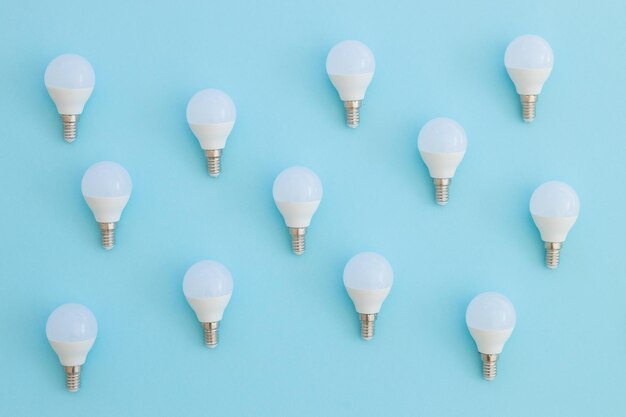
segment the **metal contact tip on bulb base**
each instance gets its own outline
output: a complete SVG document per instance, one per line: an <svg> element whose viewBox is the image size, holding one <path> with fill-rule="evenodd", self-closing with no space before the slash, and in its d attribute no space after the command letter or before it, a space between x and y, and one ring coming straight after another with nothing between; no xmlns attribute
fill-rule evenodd
<svg viewBox="0 0 626 417"><path fill-rule="evenodd" d="M289 227L289 233L291 237L291 247L294 254L298 255L302 255L305 249L305 240L306 228L295 228Z"/></svg>
<svg viewBox="0 0 626 417"><path fill-rule="evenodd" d="M361 336L364 340L369 341L374 337L375 329L375 321L378 314L359 314L359 316L361 327Z"/></svg>
<svg viewBox="0 0 626 417"><path fill-rule="evenodd" d="M433 182L435 187L435 195L436 203L441 206L445 206L448 202L449 196L449 188L452 178L433 178Z"/></svg>
<svg viewBox="0 0 626 417"><path fill-rule="evenodd" d="M69 115L65 114L60 116L63 123L64 137L65 141L69 143L73 142L76 138L77 132L77 126L79 115Z"/></svg>
<svg viewBox="0 0 626 417"><path fill-rule="evenodd" d="M484 380L491 381L495 379L497 370L497 366L498 354L487 354L481 353L481 357L483 364L482 369Z"/></svg>
<svg viewBox="0 0 626 417"><path fill-rule="evenodd" d="M204 342L207 348L215 348L218 343L218 336L219 322L204 322L201 323L203 330L204 338Z"/></svg>
<svg viewBox="0 0 626 417"><path fill-rule="evenodd" d="M560 251L562 247L563 242L545 242L544 245L546 252L546 266L550 269L555 269L559 266L560 258Z"/></svg>
<svg viewBox="0 0 626 417"><path fill-rule="evenodd" d="M535 118L536 110L536 103L538 99L538 95L520 95L520 99L522 106L522 116L524 121L528 123L532 122Z"/></svg>
<svg viewBox="0 0 626 417"><path fill-rule="evenodd" d="M66 386L69 392L77 392L80 388L80 378L81 366L80 365L76 366L64 366L65 373L66 377Z"/></svg>
<svg viewBox="0 0 626 417"><path fill-rule="evenodd" d="M359 126L360 120L360 110L361 100L354 100L352 101L344 101L344 105L346 113L346 121L347 125L351 128L355 128Z"/></svg>
<svg viewBox="0 0 626 417"><path fill-rule="evenodd" d="M209 175L212 177L218 177L221 172L221 161L222 149L213 149L211 150L205 150L205 155L207 159L207 164Z"/></svg>
<svg viewBox="0 0 626 417"><path fill-rule="evenodd" d="M99 226L101 234L101 239L102 247L106 250L110 250L114 247L115 243L115 234L116 222L110 222L108 223L99 223Z"/></svg>

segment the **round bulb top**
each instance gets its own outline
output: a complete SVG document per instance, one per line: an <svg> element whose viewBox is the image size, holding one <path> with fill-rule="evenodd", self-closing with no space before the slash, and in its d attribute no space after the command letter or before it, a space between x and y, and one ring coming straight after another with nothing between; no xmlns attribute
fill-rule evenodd
<svg viewBox="0 0 626 417"><path fill-rule="evenodd" d="M374 290L391 288L393 283L394 275L392 267L385 257L375 252L363 252L354 256L349 260L344 269L343 279L345 287L360 290Z"/></svg>
<svg viewBox="0 0 626 417"><path fill-rule="evenodd" d="M130 176L124 167L114 162L108 161L101 161L90 166L85 173L82 179L82 192L85 197L123 197L130 196L132 189L132 182Z"/></svg>
<svg viewBox="0 0 626 417"><path fill-rule="evenodd" d="M530 210L533 215L545 217L571 217L578 216L580 208L580 201L578 196L574 189L566 183L558 181L550 181L541 185L533 192L530 202Z"/></svg>
<svg viewBox="0 0 626 417"><path fill-rule="evenodd" d="M478 295L472 299L467 308L466 313L466 322L468 327L478 330L488 331L511 330L514 328L516 321L516 313L512 303L506 296L496 292L486 292Z"/></svg>
<svg viewBox="0 0 626 417"><path fill-rule="evenodd" d="M188 124L206 124L234 122L236 118L236 108L233 101L227 94L220 90L216 89L205 89L198 92L192 97L188 103L186 113Z"/></svg>
<svg viewBox="0 0 626 417"><path fill-rule="evenodd" d="M56 308L50 315L46 324L46 334L48 339L52 341L69 343L70 342L80 342L92 339L96 337L98 331L98 327L96 319L92 312L86 307L80 304L65 304Z"/></svg>
<svg viewBox="0 0 626 417"><path fill-rule="evenodd" d="M183 292L187 298L203 299L228 295L232 293L233 289L233 281L230 271L222 264L218 262L210 260L204 260L196 263L189 268L185 275L183 282Z"/></svg>
<svg viewBox="0 0 626 417"><path fill-rule="evenodd" d="M442 117L431 120L424 125L420 131L417 142L418 149L424 152L439 153L462 152L466 151L467 147L467 137L465 131L461 125L452 119Z"/></svg>
<svg viewBox="0 0 626 417"><path fill-rule="evenodd" d="M328 74L337 75L348 75L369 74L375 72L375 58L368 46L358 41L352 40L346 40L335 45L330 51L327 57L326 64L326 69Z"/></svg>
<svg viewBox="0 0 626 417"><path fill-rule="evenodd" d="M505 52L505 65L507 68L528 69L545 69L552 68L554 59L552 48L546 40L536 35L524 35L516 38L509 44Z"/></svg>
<svg viewBox="0 0 626 417"><path fill-rule="evenodd" d="M79 55L73 54L63 54L52 60L48 65L45 72L44 81L47 88L68 88L72 89L87 88L93 88L95 84L95 73L92 66L86 59Z"/></svg>
<svg viewBox="0 0 626 417"><path fill-rule="evenodd" d="M323 189L322 184L318 176L311 170L305 167L290 167L281 172L276 178L273 185L273 196L275 201L281 201L298 203L320 201L323 194Z"/></svg>

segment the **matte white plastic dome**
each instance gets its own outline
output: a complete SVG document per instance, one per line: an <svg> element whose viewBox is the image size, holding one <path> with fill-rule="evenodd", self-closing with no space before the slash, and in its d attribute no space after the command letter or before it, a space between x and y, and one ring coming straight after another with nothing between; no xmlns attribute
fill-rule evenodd
<svg viewBox="0 0 626 417"><path fill-rule="evenodd" d="M79 55L73 54L63 54L52 60L48 65L45 72L44 79L46 87L51 88L93 88L95 84L95 73L92 66L86 59Z"/></svg>
<svg viewBox="0 0 626 417"><path fill-rule="evenodd" d="M231 294L233 290L233 281L230 271L221 263L211 260L204 260L196 263L189 268L185 275L183 282L183 291L186 297L190 298L199 299L218 297Z"/></svg>
<svg viewBox="0 0 626 417"><path fill-rule="evenodd" d="M290 167L281 172L276 178L273 184L273 196L275 201L300 202L311 202L321 200L323 193L323 189L322 184L318 176L311 170L305 167Z"/></svg>
<svg viewBox="0 0 626 417"><path fill-rule="evenodd" d="M508 46L505 52L505 66L508 68L531 69L544 69L553 68L554 58L552 49L546 40L536 35L523 35L514 39Z"/></svg>
<svg viewBox="0 0 626 417"><path fill-rule="evenodd" d="M516 313L512 303L506 296L496 292L486 292L478 295L472 299L467 308L466 313L466 322L468 327L473 329L486 331L509 330L513 329L516 322Z"/></svg>
<svg viewBox="0 0 626 417"><path fill-rule="evenodd" d="M115 162L107 161L101 161L90 166L85 173L82 179L82 183L81 187L83 195L87 197L120 197L129 196L132 191L132 182L128 173L125 168Z"/></svg>
<svg viewBox="0 0 626 417"><path fill-rule="evenodd" d="M98 328L96 319L92 312L86 307L80 304L65 304L56 308L49 317L46 324L46 335L49 340L57 342L79 342L92 339L97 336Z"/></svg>
<svg viewBox="0 0 626 417"><path fill-rule="evenodd" d="M394 275L392 267L385 257L375 252L362 252L352 257L345 266L343 277L344 285L348 288L363 290L374 290L390 288L393 283Z"/></svg>
<svg viewBox="0 0 626 417"><path fill-rule="evenodd" d="M220 90L216 89L205 89L198 92L192 97L188 103L186 112L188 124L202 124L221 123L234 122L236 118L236 108L233 101L227 94Z"/></svg>
<svg viewBox="0 0 626 417"><path fill-rule="evenodd" d="M340 75L365 74L375 72L375 59L373 54L369 47L359 41L351 40L346 40L335 45L330 51L327 57L326 64L327 74Z"/></svg>
<svg viewBox="0 0 626 417"><path fill-rule="evenodd" d="M442 117L431 120L424 125L420 131L417 142L419 151L436 153L451 152L464 152L467 148L467 137L465 131L461 125L452 119Z"/></svg>
<svg viewBox="0 0 626 417"><path fill-rule="evenodd" d="M574 189L566 183L558 181L550 181L541 185L533 192L530 202L530 210L533 215L545 217L569 217L578 216L580 208L580 201L578 196Z"/></svg>

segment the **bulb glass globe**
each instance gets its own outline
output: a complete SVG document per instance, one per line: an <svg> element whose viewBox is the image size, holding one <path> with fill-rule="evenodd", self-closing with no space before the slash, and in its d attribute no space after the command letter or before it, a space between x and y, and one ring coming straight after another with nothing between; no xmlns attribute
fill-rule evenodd
<svg viewBox="0 0 626 417"><path fill-rule="evenodd" d="M323 188L319 177L311 170L305 167L292 167L286 169L279 174L276 178L273 185L273 196L275 201L291 202L296 203L311 202L320 201L323 194Z"/></svg>
<svg viewBox="0 0 626 417"><path fill-rule="evenodd" d="M507 297L499 293L493 292L488 292L477 295L469 304L466 313L466 323L469 328L485 331L492 331L511 330L515 327L516 319L516 313L512 303Z"/></svg>
<svg viewBox="0 0 626 417"><path fill-rule="evenodd" d="M507 47L505 53L505 66L508 68L531 69L545 69L553 67L554 59L552 48L546 40L536 35L523 35L514 39Z"/></svg>
<svg viewBox="0 0 626 417"><path fill-rule="evenodd" d="M92 312L85 306L78 304L65 304L56 308L49 317L46 324L46 335L49 340L68 343L86 341L97 337L98 327L96 319Z"/></svg>
<svg viewBox="0 0 626 417"><path fill-rule="evenodd" d="M186 297L191 298L202 299L225 296L231 294L233 290L233 281L230 271L222 264L218 262L209 260L203 260L190 267L185 275L183 283L183 290Z"/></svg>
<svg viewBox="0 0 626 417"><path fill-rule="evenodd" d="M108 161L101 161L90 166L83 176L81 188L84 196L89 197L119 197L130 196L132 189L132 182L130 176L124 167L114 162Z"/></svg>
<svg viewBox="0 0 626 417"><path fill-rule="evenodd" d="M196 93L190 100L187 107L187 120L189 124L209 124L234 122L236 118L236 108L233 101L227 94L220 90L216 89L205 89Z"/></svg>
<svg viewBox="0 0 626 417"><path fill-rule="evenodd" d="M394 276L392 267L385 257L377 253L371 252L363 252L352 257L346 265L344 269L344 284L346 287L360 290L372 290L387 289L392 286Z"/></svg>
<svg viewBox="0 0 626 417"><path fill-rule="evenodd" d="M346 40L335 45L330 51L327 57L326 64L326 69L328 74L339 75L368 74L374 72L376 67L374 55L367 45L355 40Z"/></svg>
<svg viewBox="0 0 626 417"><path fill-rule="evenodd" d="M580 200L575 190L566 183L558 181L550 181L541 185L533 192L530 202L530 210L533 215L547 217L570 217L579 215L580 207Z"/></svg>
<svg viewBox="0 0 626 417"><path fill-rule="evenodd" d="M72 54L64 54L57 57L50 62L45 71L44 81L47 88L86 89L93 88L95 84L95 73L93 68L89 62L80 55Z"/></svg>
<svg viewBox="0 0 626 417"><path fill-rule="evenodd" d="M467 147L467 137L465 131L461 125L452 119L442 117L431 120L424 125L420 131L418 138L418 149L423 152L439 153L462 152L466 151Z"/></svg>

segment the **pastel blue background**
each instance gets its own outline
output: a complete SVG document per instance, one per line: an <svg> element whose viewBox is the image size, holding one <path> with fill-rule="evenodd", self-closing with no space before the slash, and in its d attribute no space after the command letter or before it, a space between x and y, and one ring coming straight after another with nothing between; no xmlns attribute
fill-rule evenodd
<svg viewBox="0 0 626 417"><path fill-rule="evenodd" d="M265 1L88 2L27 0L0 4L0 188L2 192L0 279L1 416L203 416L556 416L623 415L626 330L624 262L624 116L626 112L624 2L496 1L457 2ZM62 368L45 338L45 320L54 307L69 301L88 305L99 319L100 333L83 371L83 387L77 395L65 392ZM463 321L466 305L475 294L489 290L504 292L516 306L519 323L500 360L498 378L492 384L481 380L479 355ZM379 317L376 338L368 343L359 339L357 315L341 284L343 267L351 256L366 249L384 253L395 269L396 281ZM203 346L200 326L182 294L182 278L188 266L203 258L220 260L231 269L235 282L234 296L222 322L220 346L211 352ZM80 193L80 180L87 167L98 160L115 160L126 167L134 180L134 192L119 225L117 247L109 253L100 248L98 228ZM290 254L288 232L271 198L273 177L290 165L305 165L319 173L326 193L309 231L307 251L301 258ZM561 268L551 272L544 265L542 242L527 210L533 188L550 179L565 180L580 193L582 212L563 249ZM61 122L43 84L44 69L52 58L67 51L82 54L95 66L97 85L80 121L78 138L71 146L63 141ZM216 87L230 93L238 108L238 120L223 155L223 174L216 181L207 176L204 157L185 120L185 104L198 89ZM431 181L416 149L419 127L437 115L456 118L468 132L469 148L452 186L449 206L435 206ZM517 34L540 33L555 50L555 68L539 100L537 120L530 126L522 122L518 98L502 64L505 47ZM342 39L358 39L372 47L378 68L363 105L361 127L352 131L345 126L342 104L324 72L327 50Z"/></svg>

